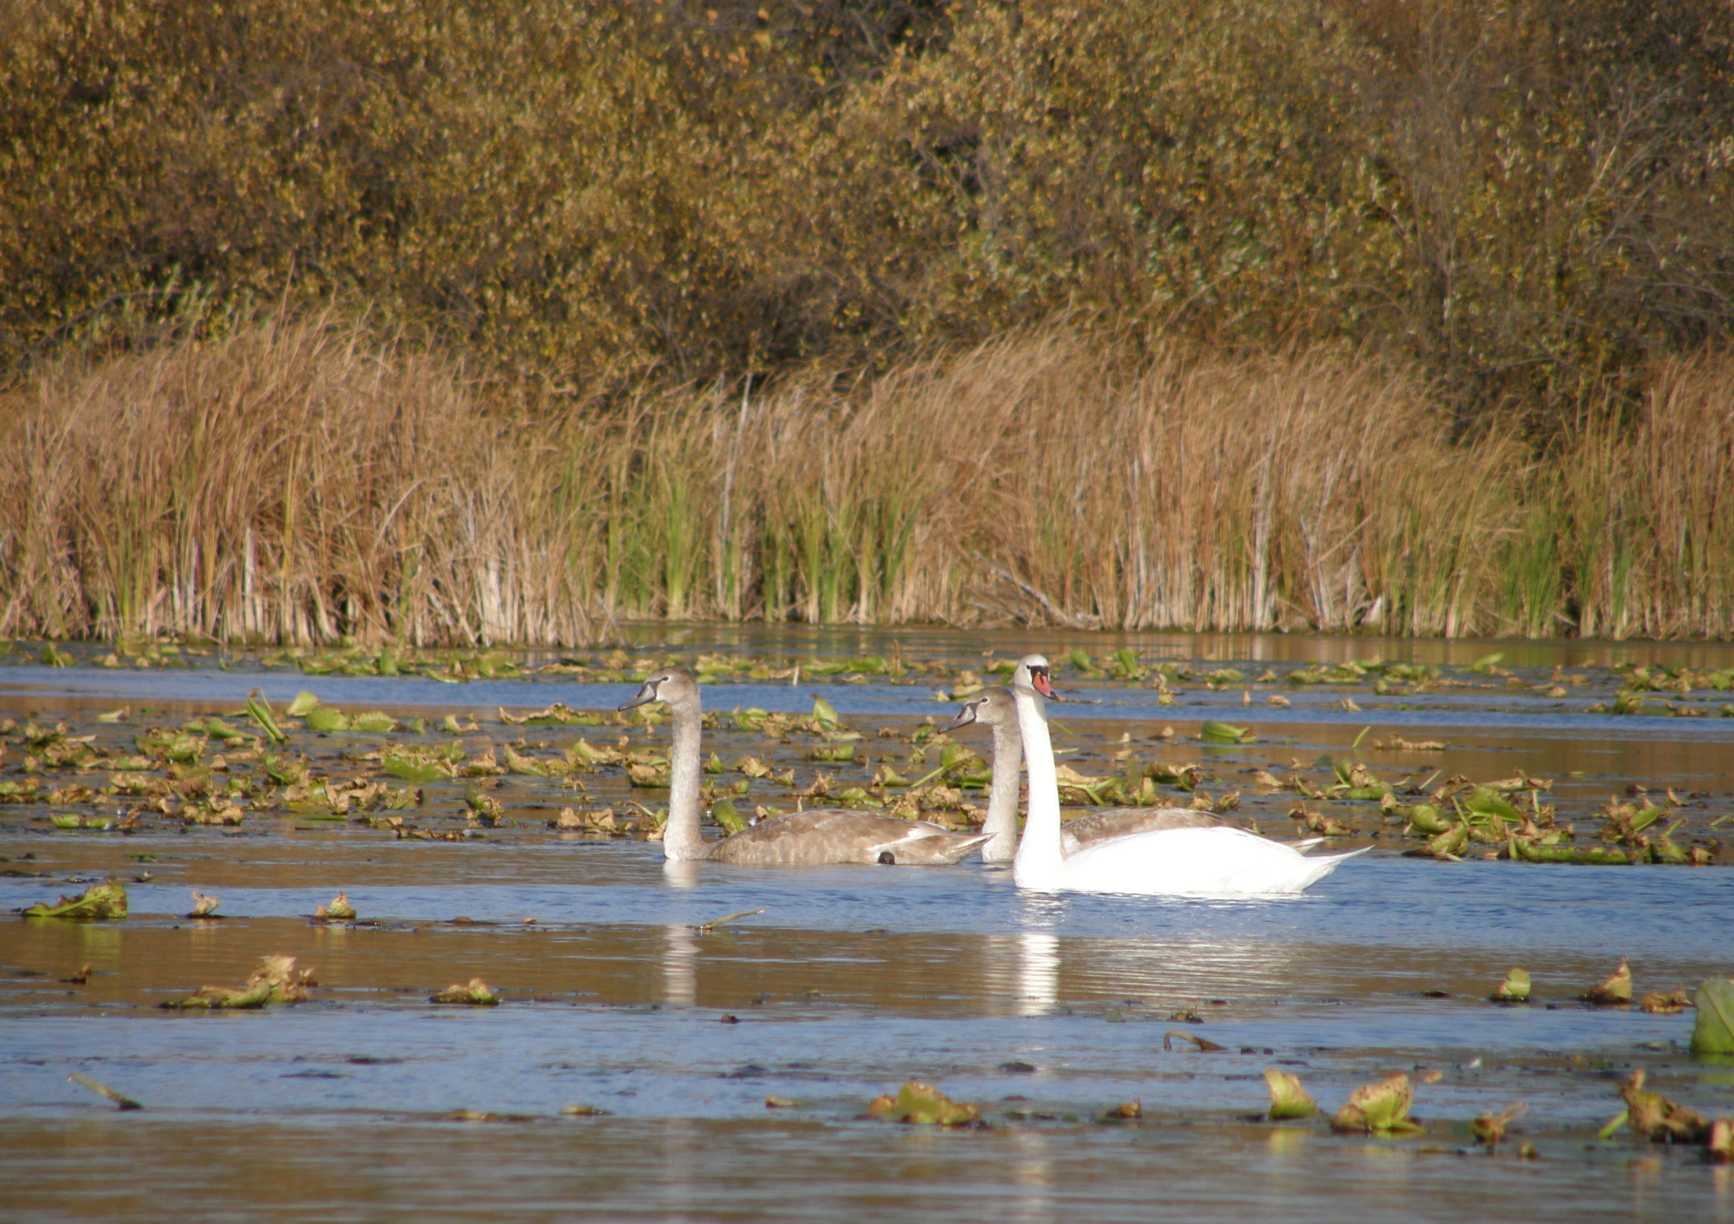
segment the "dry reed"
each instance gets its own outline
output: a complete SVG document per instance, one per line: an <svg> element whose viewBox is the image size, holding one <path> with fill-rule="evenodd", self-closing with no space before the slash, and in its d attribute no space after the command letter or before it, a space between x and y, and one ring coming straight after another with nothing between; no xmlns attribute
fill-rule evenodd
<svg viewBox="0 0 1734 1224"><path fill-rule="evenodd" d="M1139 361L1061 328L1010 337L845 385L836 370L814 369L761 396L689 391L649 392L624 412L547 414L491 402L448 363L321 317L267 320L228 337L49 371L0 404L0 429L22 475L0 495L0 632L8 635L199 634L238 640L582 643L623 617L978 623L1017 620L1135 628L1375 630L1401 634L1560 633L1724 636L1734 627L1734 417L1729 408L1734 359L1709 355L1659 368L1641 420L1624 427L1595 415L1556 461L1540 465L1509 436L1454 443L1426 385L1409 370L1336 349L1231 361L1163 351Z"/></svg>

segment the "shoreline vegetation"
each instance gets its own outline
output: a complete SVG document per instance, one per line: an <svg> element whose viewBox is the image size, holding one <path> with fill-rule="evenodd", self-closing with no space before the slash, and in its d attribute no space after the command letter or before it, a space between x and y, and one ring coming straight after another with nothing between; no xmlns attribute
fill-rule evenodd
<svg viewBox="0 0 1734 1224"><path fill-rule="evenodd" d="M624 617L1361 631L1396 634L1728 638L1734 634L1734 43L1725 0L1447 0L1140 0L1089 6L1050 0L646 0L629 3L19 0L0 19L0 454L0 635L70 639L155 634L276 643L589 644Z"/></svg>
<svg viewBox="0 0 1734 1224"><path fill-rule="evenodd" d="M1512 430L1459 438L1419 371L1337 346L1231 359L1178 347L1141 354L1058 324L850 379L821 364L783 379L763 395L704 389L659 390L606 414L503 397L453 363L329 315L273 318L135 353L60 362L0 399L0 439L17 475L0 490L0 636L68 638L158 634L306 644L350 637L421 644L589 644L619 618L1055 624L1102 628L1307 629L1417 635L1725 637L1734 623L1734 357L1720 352L1660 362L1635 409L1591 413L1542 458Z"/></svg>

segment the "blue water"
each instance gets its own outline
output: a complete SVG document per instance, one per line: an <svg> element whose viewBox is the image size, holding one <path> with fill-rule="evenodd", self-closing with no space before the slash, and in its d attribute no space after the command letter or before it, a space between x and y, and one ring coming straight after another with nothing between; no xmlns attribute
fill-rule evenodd
<svg viewBox="0 0 1734 1224"><path fill-rule="evenodd" d="M1020 893L1002 868L668 869L653 842L568 840L531 828L460 844L396 841L376 830L250 818L244 830L60 836L25 827L25 808L0 808L0 859L40 878L0 877L0 910L21 908L109 873L134 875L127 921L87 926L0 920L0 1176L8 1219L282 1218L883 1220L942 1215L1038 1220L1343 1216L1734 1219L1734 1177L1685 1150L1593 1135L1618 1108L1617 1079L1642 1064L1657 1089L1708 1114L1734 1115L1734 1071L1686 1053L1694 1017L1588 1007L1576 997L1627 959L1640 995L1734 972L1734 873L1724 868L1600 868L1412 860L1386 848L1352 861L1300 899L1225 903ZM1709 804L1727 804L1734 719L1611 718L1529 693L1451 691L1340 708L1339 690L1285 690L1292 707L1240 706L1239 691L1188 690L1170 707L1149 690L1079 683L1058 738L1099 754L1107 720L1169 722L1215 716L1262 731L1223 759L1281 769L1296 749L1365 727L1469 730L1518 766L1541 772L1563 750L1676 749ZM0 668L0 695L54 718L101 703L173 702L231 710L256 686L280 705L305 687L327 702L361 708L612 708L634 686L317 677L272 672L51 670ZM1424 1138L1399 1142L1333 1135L1323 1123L1267 1124L1263 1069L1293 1070L1329 1113L1358 1085L1400 1070L1413 1075ZM714 685L709 706L806 712L819 692L847 717L948 714L925 685ZM318 971L310 1002L254 1013L180 1014L156 1006L209 983L237 986L264 953L289 953ZM982 1107L991 1129L950 1133L862 1119L867 1101L915 1076ZM1468 1119L1527 1101L1517 1133L1541 1149L1537 1162L1472 1153ZM428 993L478 975L501 993L497 1009L441 1009ZM1499 1008L1485 997L1513 964L1531 970L1535 1003ZM363 923L317 927L306 916L342 889ZM146 1105L123 1114L66 1077L91 1075ZM221 894L221 923L185 920L193 888ZM1142 1125L1105 1126L1101 1111L1130 1099L1143 1105ZM494 1123L443 1120L458 1108L518 1118ZM1199 1052L1175 1032L1207 1037L1223 1050ZM564 1117L574 1104L606 1110L605 1117Z"/></svg>

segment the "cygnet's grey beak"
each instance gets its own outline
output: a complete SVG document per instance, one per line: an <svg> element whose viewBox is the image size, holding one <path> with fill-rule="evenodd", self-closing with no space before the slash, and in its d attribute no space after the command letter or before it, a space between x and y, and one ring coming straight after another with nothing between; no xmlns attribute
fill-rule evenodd
<svg viewBox="0 0 1734 1224"><path fill-rule="evenodd" d="M623 711L654 702L657 698L657 684L653 681L646 681L641 687L635 697L617 707L617 711Z"/></svg>
<svg viewBox="0 0 1734 1224"><path fill-rule="evenodd" d="M944 734L977 722L977 711L980 703L972 701L964 703L952 721L941 729L940 733Z"/></svg>

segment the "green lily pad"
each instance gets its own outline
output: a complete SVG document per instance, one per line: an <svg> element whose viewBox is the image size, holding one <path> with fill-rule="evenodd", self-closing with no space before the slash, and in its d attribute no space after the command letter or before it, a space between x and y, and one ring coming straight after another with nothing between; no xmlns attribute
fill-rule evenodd
<svg viewBox="0 0 1734 1224"><path fill-rule="evenodd" d="M747 827L749 821L739 812L735 803L729 799L721 799L712 806L711 813L713 820L728 834L733 834L741 831Z"/></svg>
<svg viewBox="0 0 1734 1224"><path fill-rule="evenodd" d="M1247 728L1209 719L1200 726L1200 738L1206 742L1219 743L1249 743L1255 740L1254 734Z"/></svg>
<svg viewBox="0 0 1734 1224"><path fill-rule="evenodd" d="M246 713L258 723L272 742L279 744L285 742L286 737L276 722L269 704L259 690L255 689L248 695L245 706Z"/></svg>
<svg viewBox="0 0 1734 1224"><path fill-rule="evenodd" d="M1734 979L1708 979L1698 987L1694 997L1696 1016L1690 1051L1695 1055L1734 1055Z"/></svg>
<svg viewBox="0 0 1734 1224"><path fill-rule="evenodd" d="M1519 967L1513 967L1508 972L1507 976L1494 990L1491 996L1492 1001L1509 1004L1526 1003L1530 1001L1531 981L1529 971Z"/></svg>
<svg viewBox="0 0 1734 1224"><path fill-rule="evenodd" d="M191 996L163 1002L160 1006L167 1009L201 1010L258 1009L273 1003L291 1004L305 1000L312 976L311 970L296 970L296 957L284 955L267 955L242 988L236 989L217 986L205 986Z"/></svg>
<svg viewBox="0 0 1734 1224"><path fill-rule="evenodd" d="M1269 1116L1272 1120L1296 1119L1312 1117L1319 1111L1316 1103L1302 1086L1298 1077L1291 1073L1272 1067L1263 1072L1271 1100Z"/></svg>
<svg viewBox="0 0 1734 1224"><path fill-rule="evenodd" d="M1399 1073L1380 1081L1358 1087L1332 1119L1332 1128L1340 1132L1395 1136L1413 1135L1420 1132L1422 1128L1408 1117L1414 1090L1406 1074Z"/></svg>
<svg viewBox="0 0 1734 1224"><path fill-rule="evenodd" d="M346 731L350 729L350 721L342 712L331 707L317 706L308 710L301 716L309 729L322 733Z"/></svg>
<svg viewBox="0 0 1734 1224"><path fill-rule="evenodd" d="M24 917L47 918L77 921L99 921L125 919L128 911L125 887L121 881L112 879L91 886L77 898L61 897L53 906L43 903L24 910Z"/></svg>
<svg viewBox="0 0 1734 1224"><path fill-rule="evenodd" d="M869 1104L868 1111L870 1116L890 1119L904 1123L950 1126L965 1125L979 1120L980 1111L978 1106L953 1101L931 1085L917 1081L909 1081L904 1084L894 1099L888 1095L879 1097Z"/></svg>

